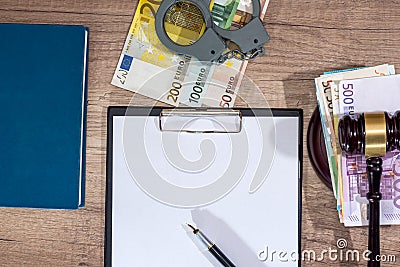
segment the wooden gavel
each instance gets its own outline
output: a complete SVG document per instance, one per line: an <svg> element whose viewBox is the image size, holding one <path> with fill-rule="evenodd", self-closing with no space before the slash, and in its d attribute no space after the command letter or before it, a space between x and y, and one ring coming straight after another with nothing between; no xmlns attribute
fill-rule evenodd
<svg viewBox="0 0 400 267"><path fill-rule="evenodd" d="M380 256L380 201L382 198L380 191L380 185L382 170L382 158L386 153L395 149L400 149L400 110L392 116L385 112L365 113L353 116L353 118L347 115L342 118L339 122L338 130L339 142L342 149L345 153L352 154L364 154L367 159L366 161L367 165L366 170L369 183L369 191L367 195L369 202L369 226L368 249L371 253L369 258L368 267L379 267L381 262L376 260L378 255Z"/></svg>

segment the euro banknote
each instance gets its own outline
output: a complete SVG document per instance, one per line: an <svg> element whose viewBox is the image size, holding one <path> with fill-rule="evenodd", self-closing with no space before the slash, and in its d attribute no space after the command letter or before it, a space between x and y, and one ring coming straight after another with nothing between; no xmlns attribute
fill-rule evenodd
<svg viewBox="0 0 400 267"><path fill-rule="evenodd" d="M400 109L400 105L398 101L400 98L400 75L392 75L388 76L383 76L349 80L343 80L338 84L339 100L339 117L341 118L346 114L351 115L364 112L385 111L392 113ZM342 156L342 179L343 183L344 221L345 226L361 226L368 225L368 200L365 198L368 191L368 181L365 168L366 166L366 160L364 156L360 155ZM380 189L383 197L381 201L381 224L400 224L400 152L396 150L387 153L383 159L383 170Z"/></svg>
<svg viewBox="0 0 400 267"><path fill-rule="evenodd" d="M350 71L355 69L347 69L345 70L338 70L325 73L318 78L315 79L316 94L320 113L321 123L322 128L325 142L325 147L327 154L329 168L334 195L337 200L337 209L339 213L339 217L341 217L340 192L340 185L338 169L338 164L337 157L334 150L336 147L336 143L332 119L332 113L331 82L332 82L331 78L344 72Z"/></svg>
<svg viewBox="0 0 400 267"><path fill-rule="evenodd" d="M327 72L315 80L317 92L316 92L318 100L325 143L334 193L337 200L337 208L339 212L339 216L342 220L343 216L342 206L343 204L342 197L341 172L341 157L340 150L335 132L337 132L338 100L338 92L336 84L341 80L383 75L394 74L394 67L391 65L386 64L368 68L356 68Z"/></svg>
<svg viewBox="0 0 400 267"><path fill-rule="evenodd" d="M212 64L208 62L201 62L188 55L180 55L170 50L161 43L155 31L155 15L162 0L140 0L138 5L111 83L118 87L138 93L174 106L182 104L195 107L202 106L209 106L232 107L236 99L241 81L248 63L232 58L220 65ZM169 10L165 17L165 29L170 38L178 44L187 45L197 41L205 30L204 22L201 13L198 8L191 3L182 1ZM252 19L252 0L232 1L215 0L211 2L210 8L214 21L219 27L234 30L242 27ZM262 11L260 15L261 20L265 15L269 0L261 0ZM187 23L187 18L191 18L191 23Z"/></svg>
<svg viewBox="0 0 400 267"><path fill-rule="evenodd" d="M393 65L386 64L382 64L374 67L369 67L354 69L350 69L333 74L329 83L331 95L333 114L332 118L333 120L333 127L334 139L338 140L337 132L339 117L339 92L338 85L341 80L346 79L355 79L380 76L391 75L395 74L395 70ZM337 142L333 148L333 152L335 156L337 164L338 186L339 193L338 198L339 207L343 207L344 203L343 196L343 179L342 174L345 169L343 169L342 159L342 155L339 143ZM340 209L340 215L341 222L344 222L345 215L345 211L342 209Z"/></svg>
<svg viewBox="0 0 400 267"><path fill-rule="evenodd" d="M320 111L321 124L323 132L329 167L332 185L335 198L337 198L338 190L338 184L337 165L333 150L335 143L333 139L334 135L329 125L331 120L330 111L331 107L330 90L330 84L328 76L324 75L315 79L316 94L318 102L319 111Z"/></svg>

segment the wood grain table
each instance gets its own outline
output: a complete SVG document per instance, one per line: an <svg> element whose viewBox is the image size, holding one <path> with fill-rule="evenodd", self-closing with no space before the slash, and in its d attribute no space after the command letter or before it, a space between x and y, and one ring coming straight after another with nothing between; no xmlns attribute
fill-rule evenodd
<svg viewBox="0 0 400 267"><path fill-rule="evenodd" d="M111 105L128 105L134 94L115 87L110 82L138 1L76 0L52 0L48 1L30 0L0 0L0 23L81 24L90 27L89 85L87 150L86 207L78 211L64 211L17 209L0 209L0 266L103 266L106 162L106 119L107 107ZM267 54L249 64L246 74L259 86L271 107L304 108L304 138L310 116L316 105L314 78L329 70L390 63L400 67L400 1L389 0L377 1L370 0L344 1L302 0L298 1L282 0L271 0L264 23L272 38L266 45ZM317 251L335 249L337 240L343 238L347 240L349 249L358 249L362 252L367 246L367 228L346 228L339 223L332 192L318 179L310 164L304 142L304 170L303 193L302 248ZM388 226L381 229L381 254L397 256L397 263L383 263L383 266L400 266L400 226ZM365 262L330 261L326 256L325 260L316 262L304 261L303 266L366 266ZM136 94L133 103L137 105L150 105L153 101Z"/></svg>

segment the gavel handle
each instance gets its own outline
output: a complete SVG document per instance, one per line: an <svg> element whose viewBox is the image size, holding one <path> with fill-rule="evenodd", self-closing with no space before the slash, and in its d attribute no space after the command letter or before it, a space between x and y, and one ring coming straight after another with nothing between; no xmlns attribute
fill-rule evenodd
<svg viewBox="0 0 400 267"><path fill-rule="evenodd" d="M367 159L367 172L369 183L369 192L367 196L370 205L369 210L369 233L368 248L371 253L369 259L368 263L368 267L380 267L380 262L378 257L380 256L380 202L382 195L380 192L380 185L382 170L382 159L378 157L372 157Z"/></svg>
<svg viewBox="0 0 400 267"><path fill-rule="evenodd" d="M371 253L369 257L368 267L379 267L380 265L380 261L376 261L377 259L377 255L380 255L380 205L379 201L371 202L370 200L370 212L369 231L368 250L372 252Z"/></svg>

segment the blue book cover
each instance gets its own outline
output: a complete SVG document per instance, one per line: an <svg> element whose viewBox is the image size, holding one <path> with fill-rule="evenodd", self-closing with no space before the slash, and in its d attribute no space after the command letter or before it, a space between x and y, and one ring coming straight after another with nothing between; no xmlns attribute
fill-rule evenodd
<svg viewBox="0 0 400 267"><path fill-rule="evenodd" d="M86 129L87 83L88 29L82 26L5 24L0 24L0 173L0 207L22 207L64 209L77 209L84 206Z"/></svg>

